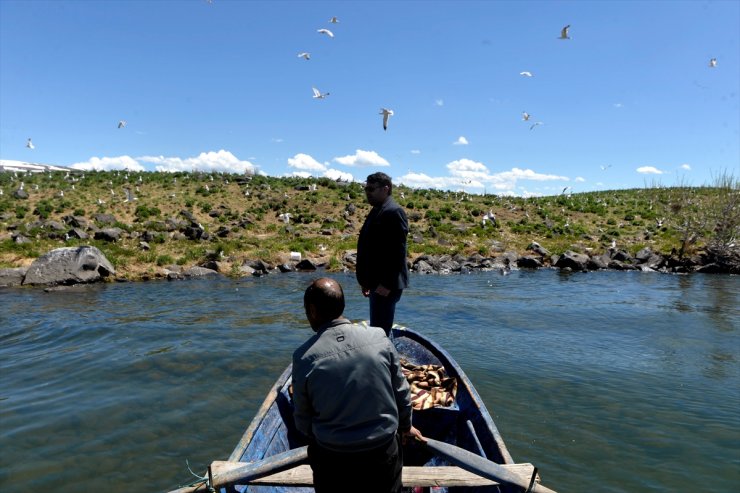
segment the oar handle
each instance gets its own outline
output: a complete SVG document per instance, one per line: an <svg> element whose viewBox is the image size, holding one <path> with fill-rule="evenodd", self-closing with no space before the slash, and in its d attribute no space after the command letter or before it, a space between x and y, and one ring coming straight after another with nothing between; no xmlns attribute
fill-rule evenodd
<svg viewBox="0 0 740 493"><path fill-rule="evenodd" d="M537 483L532 484L531 479L523 477L508 470L501 465L461 448L450 444L429 438L425 438L426 442L426 446L437 454L445 458L454 464L468 471L490 480L507 483L521 487L525 491L529 491L535 493L556 493L555 491Z"/></svg>
<svg viewBox="0 0 740 493"><path fill-rule="evenodd" d="M251 463L246 463L242 466L219 474L212 475L210 486L216 489L226 486L237 484L244 484L256 479L279 472L304 462L308 457L307 446L297 448ZM192 493L208 491L208 486L203 483L197 485L184 487L168 493Z"/></svg>

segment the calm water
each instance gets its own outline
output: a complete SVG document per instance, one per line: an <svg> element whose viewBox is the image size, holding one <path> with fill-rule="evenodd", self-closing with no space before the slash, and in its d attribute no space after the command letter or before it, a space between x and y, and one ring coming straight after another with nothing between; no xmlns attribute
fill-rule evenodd
<svg viewBox="0 0 740 493"><path fill-rule="evenodd" d="M702 275L678 276L632 272L572 274L543 270L502 275L489 273L461 276L415 276L399 307L396 321L421 331L443 345L462 366L488 406L516 462L533 462L540 469L544 484L561 492L693 491L730 492L740 488L740 277ZM309 336L302 309L302 292L314 274L281 274L260 278L102 285L72 291L0 290L0 491L162 491L188 480L186 461L198 472L214 459L226 459L273 382L288 363L293 349ZM365 319L367 307L351 275L336 275L347 291L349 319Z"/></svg>

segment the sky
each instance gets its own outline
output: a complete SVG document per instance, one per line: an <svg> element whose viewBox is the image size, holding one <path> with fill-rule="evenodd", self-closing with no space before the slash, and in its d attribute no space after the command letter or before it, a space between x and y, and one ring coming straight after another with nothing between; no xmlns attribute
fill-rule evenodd
<svg viewBox="0 0 740 493"><path fill-rule="evenodd" d="M0 0L0 158L84 169L256 173L272 176L311 176L360 181L377 170L408 186L527 197L559 194L566 186L574 193L650 186L711 185L721 174L740 175L740 1L344 1L340 2L205 0ZM384 130L381 107L394 111ZM569 39L558 39L567 24ZM313 87L327 96L314 99Z"/></svg>

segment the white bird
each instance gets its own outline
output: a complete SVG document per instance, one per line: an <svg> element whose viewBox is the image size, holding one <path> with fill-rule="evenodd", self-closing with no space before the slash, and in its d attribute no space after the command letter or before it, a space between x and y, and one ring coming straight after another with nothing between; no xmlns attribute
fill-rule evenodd
<svg viewBox="0 0 740 493"><path fill-rule="evenodd" d="M490 211L484 215L482 219L482 225L485 226L489 221L493 223L494 227L497 223L496 222L496 218L492 210L488 210Z"/></svg>
<svg viewBox="0 0 740 493"><path fill-rule="evenodd" d="M120 120L118 123L118 128L124 128L127 124L128 123L124 120Z"/></svg>
<svg viewBox="0 0 740 493"><path fill-rule="evenodd" d="M522 120L524 121L528 121L530 119L530 115L526 112L523 112L522 115Z"/></svg>
<svg viewBox="0 0 740 493"><path fill-rule="evenodd" d="M558 39L560 39L564 40L571 39L569 36L569 31L570 25L566 25L566 26L562 28L561 33Z"/></svg>
<svg viewBox="0 0 740 493"><path fill-rule="evenodd" d="M278 216L285 224L289 224L290 220L292 216L290 213L282 213Z"/></svg>
<svg viewBox="0 0 740 493"><path fill-rule="evenodd" d="M329 21L329 23L335 24L339 23L339 22L336 16L333 16Z"/></svg>
<svg viewBox="0 0 740 493"><path fill-rule="evenodd" d="M527 71L523 71L518 74L525 77L531 77L534 75L531 72Z"/></svg>
<svg viewBox="0 0 740 493"><path fill-rule="evenodd" d="M4 192L2 191L4 190L0 189L0 196L2 196Z"/></svg>
<svg viewBox="0 0 740 493"><path fill-rule="evenodd" d="M542 124L544 123L539 121L534 123L530 126L530 130L532 130L536 127L540 125L544 125Z"/></svg>
<svg viewBox="0 0 740 493"><path fill-rule="evenodd" d="M310 60L310 53L306 52L302 52L297 55L298 58L303 58L306 60Z"/></svg>
<svg viewBox="0 0 740 493"><path fill-rule="evenodd" d="M125 198L124 202L129 202L133 201L138 200L138 198L134 196L134 195L129 188L125 188L126 196L126 200Z"/></svg>
<svg viewBox="0 0 740 493"><path fill-rule="evenodd" d="M384 130L387 130L388 121L390 116L394 115L393 111L382 107L379 114L383 115L383 126Z"/></svg>
<svg viewBox="0 0 740 493"><path fill-rule="evenodd" d="M708 65L711 68L715 68L717 65L717 59L715 58L711 58Z"/></svg>
<svg viewBox="0 0 740 493"><path fill-rule="evenodd" d="M35 147L33 143L31 138L28 138L27 142L26 147L30 149L34 149Z"/></svg>
<svg viewBox="0 0 740 493"><path fill-rule="evenodd" d="M318 29L317 32L321 34L324 34L332 38L334 37L334 35L330 30L321 28L323 29Z"/></svg>
<svg viewBox="0 0 740 493"><path fill-rule="evenodd" d="M312 86L313 94L313 98L318 99L323 99L331 93L321 93L317 88L313 87Z"/></svg>
<svg viewBox="0 0 740 493"><path fill-rule="evenodd" d="M602 165L600 166L602 170L605 170L611 167L612 165L610 164L608 165Z"/></svg>
<svg viewBox="0 0 740 493"><path fill-rule="evenodd" d="M99 197L97 200L98 205L102 205L106 203L101 199Z"/></svg>
<svg viewBox="0 0 740 493"><path fill-rule="evenodd" d="M610 249L616 249L616 240L613 239L611 242L610 247Z"/></svg>
<svg viewBox="0 0 740 493"><path fill-rule="evenodd" d="M59 196L62 197L64 197L64 191L62 190L59 191Z"/></svg>

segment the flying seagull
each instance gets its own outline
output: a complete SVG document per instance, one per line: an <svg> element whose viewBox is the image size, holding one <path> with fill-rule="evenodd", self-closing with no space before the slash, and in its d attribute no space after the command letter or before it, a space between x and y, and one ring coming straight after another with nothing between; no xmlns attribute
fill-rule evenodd
<svg viewBox="0 0 740 493"><path fill-rule="evenodd" d="M534 123L530 126L530 130L532 130L536 127L540 125L543 125L543 122L539 121Z"/></svg>
<svg viewBox="0 0 740 493"><path fill-rule="evenodd" d="M531 77L534 75L531 72L527 71L523 71L519 73L522 76L527 77Z"/></svg>
<svg viewBox="0 0 740 493"><path fill-rule="evenodd" d="M313 87L312 86L313 94L313 98L318 99L323 99L331 93L324 93L322 94L317 88Z"/></svg>
<svg viewBox="0 0 740 493"><path fill-rule="evenodd" d="M118 123L118 128L124 128L127 124L128 123L124 120L120 120Z"/></svg>
<svg viewBox="0 0 740 493"><path fill-rule="evenodd" d="M711 58L708 65L711 68L715 68L717 65L717 59L715 58Z"/></svg>
<svg viewBox="0 0 740 493"><path fill-rule="evenodd" d="M522 115L522 120L524 121L528 121L530 119L530 115L526 112L523 112Z"/></svg>
<svg viewBox="0 0 740 493"><path fill-rule="evenodd" d="M560 39L564 40L571 39L569 36L569 31L570 25L566 25L566 26L562 28L561 33L558 39Z"/></svg>
<svg viewBox="0 0 740 493"><path fill-rule="evenodd" d="M329 23L335 24L339 23L339 22L336 16L333 16L329 21Z"/></svg>
<svg viewBox="0 0 740 493"><path fill-rule="evenodd" d="M306 59L304 60L309 60L310 58L310 53L304 52L302 52L298 54L297 57L302 58Z"/></svg>
<svg viewBox="0 0 740 493"><path fill-rule="evenodd" d="M27 142L26 147L30 149L34 149L35 147L33 143L31 138L28 138Z"/></svg>
<svg viewBox="0 0 740 493"><path fill-rule="evenodd" d="M384 130L387 130L387 128L389 117L393 115L394 113L393 111L385 108L381 108L381 112L379 114L383 115L383 126Z"/></svg>
<svg viewBox="0 0 740 493"><path fill-rule="evenodd" d="M318 29L317 32L321 34L324 34L332 38L334 37L334 35L330 30L321 28L323 29Z"/></svg>

